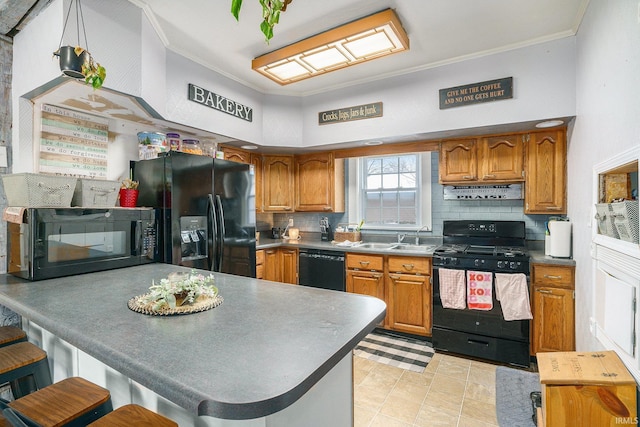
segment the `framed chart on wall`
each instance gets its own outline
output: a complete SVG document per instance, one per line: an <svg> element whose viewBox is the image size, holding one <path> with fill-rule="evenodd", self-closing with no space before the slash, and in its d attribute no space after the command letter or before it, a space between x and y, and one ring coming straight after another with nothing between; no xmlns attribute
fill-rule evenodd
<svg viewBox="0 0 640 427"><path fill-rule="evenodd" d="M97 179L107 179L108 146L109 140L108 131L110 119L43 103L42 107L40 125L39 152L37 162L38 172L44 173L69 176L86 177Z"/></svg>

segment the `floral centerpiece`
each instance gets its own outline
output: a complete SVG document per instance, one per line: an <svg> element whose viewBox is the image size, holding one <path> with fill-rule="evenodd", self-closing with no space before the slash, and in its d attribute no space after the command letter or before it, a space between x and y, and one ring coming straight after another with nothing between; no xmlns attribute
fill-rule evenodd
<svg viewBox="0 0 640 427"><path fill-rule="evenodd" d="M213 285L214 281L214 276L210 274L206 276L193 270L189 273L184 273L180 272L172 273L166 278L161 279L159 283L153 281L148 293L138 298L138 303L145 305L156 311L175 309L182 306L194 304L200 299L215 298L218 296L218 288Z"/></svg>

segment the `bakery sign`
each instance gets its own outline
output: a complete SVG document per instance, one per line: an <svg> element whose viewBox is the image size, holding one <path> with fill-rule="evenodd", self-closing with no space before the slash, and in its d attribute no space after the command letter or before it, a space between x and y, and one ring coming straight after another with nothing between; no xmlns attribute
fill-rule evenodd
<svg viewBox="0 0 640 427"><path fill-rule="evenodd" d="M366 119L382 116L382 102L373 103L360 105L332 110L324 111L318 113L318 121L320 125Z"/></svg>
<svg viewBox="0 0 640 427"><path fill-rule="evenodd" d="M475 186L444 186L444 200L498 200L523 199L522 190L522 184L505 184L501 185Z"/></svg>
<svg viewBox="0 0 640 427"><path fill-rule="evenodd" d="M505 99L513 98L513 77L508 77L495 80L481 82L442 89L439 90L440 109L446 109L461 106Z"/></svg>
<svg viewBox="0 0 640 427"><path fill-rule="evenodd" d="M244 105L200 87L193 84L188 84L188 99L197 103L207 106L211 108L231 115L247 121L252 122L252 108Z"/></svg>

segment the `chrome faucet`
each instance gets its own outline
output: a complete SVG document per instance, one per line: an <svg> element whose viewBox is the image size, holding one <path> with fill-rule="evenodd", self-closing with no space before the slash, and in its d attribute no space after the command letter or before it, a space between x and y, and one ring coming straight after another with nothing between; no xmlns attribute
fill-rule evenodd
<svg viewBox="0 0 640 427"><path fill-rule="evenodd" d="M402 242L406 236L406 234L404 233L398 233L397 236L397 243L402 243Z"/></svg>
<svg viewBox="0 0 640 427"><path fill-rule="evenodd" d="M416 231L415 236L415 244L418 245L419 245L419 232L423 230L429 228L426 225L421 227Z"/></svg>

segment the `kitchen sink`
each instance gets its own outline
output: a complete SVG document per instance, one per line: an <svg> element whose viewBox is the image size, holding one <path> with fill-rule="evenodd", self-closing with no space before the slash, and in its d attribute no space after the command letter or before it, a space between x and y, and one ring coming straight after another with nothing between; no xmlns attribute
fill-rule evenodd
<svg viewBox="0 0 640 427"><path fill-rule="evenodd" d="M354 248L370 249L383 250L387 250L392 248L392 247L397 244L391 243L380 243L369 242L365 243L361 243L354 246Z"/></svg>
<svg viewBox="0 0 640 427"><path fill-rule="evenodd" d="M406 244L395 244L389 249L401 251L422 252L432 252L436 247L436 245L426 245Z"/></svg>

